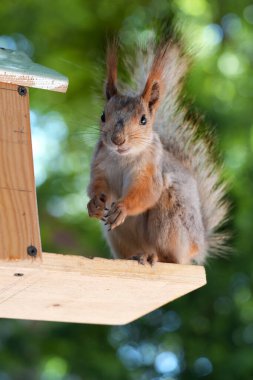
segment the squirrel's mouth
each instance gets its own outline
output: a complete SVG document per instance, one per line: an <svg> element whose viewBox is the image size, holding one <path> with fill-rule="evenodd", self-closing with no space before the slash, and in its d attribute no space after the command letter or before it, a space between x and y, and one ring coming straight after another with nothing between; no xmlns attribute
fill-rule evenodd
<svg viewBox="0 0 253 380"><path fill-rule="evenodd" d="M121 154L127 154L125 153L129 152L130 148L126 147L128 148L122 148L118 147L117 150L118 153Z"/></svg>

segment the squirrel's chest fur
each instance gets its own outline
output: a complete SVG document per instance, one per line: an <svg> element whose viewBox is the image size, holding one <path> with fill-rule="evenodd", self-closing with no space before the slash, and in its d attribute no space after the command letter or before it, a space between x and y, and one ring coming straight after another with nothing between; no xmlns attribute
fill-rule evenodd
<svg viewBox="0 0 253 380"><path fill-rule="evenodd" d="M104 173L110 190L110 196L107 202L112 202L122 196L123 189L127 182L131 172L131 163L127 164L127 163L116 156L111 154L105 154L104 159L100 166Z"/></svg>
<svg viewBox="0 0 253 380"><path fill-rule="evenodd" d="M115 154L105 147L101 152L101 161L100 167L105 174L110 190L111 199L108 199L109 202L119 199L128 192L129 187L133 185L138 178L144 175L148 168L152 166L153 173L154 177L158 175L157 171L161 172L161 163L162 159L161 150L162 152L161 145L159 138L155 136L153 143L148 150L144 153L137 156Z"/></svg>

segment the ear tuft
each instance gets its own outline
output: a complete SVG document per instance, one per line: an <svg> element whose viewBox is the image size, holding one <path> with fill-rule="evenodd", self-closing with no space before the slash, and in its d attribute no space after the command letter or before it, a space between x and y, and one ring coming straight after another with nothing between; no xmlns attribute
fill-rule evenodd
<svg viewBox="0 0 253 380"><path fill-rule="evenodd" d="M112 97L117 94L117 89L116 85L117 77L117 42L118 41L114 40L109 44L108 43L107 54L107 58L106 62L107 68L107 78L105 88L105 93L107 100L108 100Z"/></svg>
<svg viewBox="0 0 253 380"><path fill-rule="evenodd" d="M145 88L142 95L143 99L148 103L148 106L151 114L154 109L158 105L158 101L160 96L160 87L158 82L153 82L152 85L148 81L146 84Z"/></svg>
<svg viewBox="0 0 253 380"><path fill-rule="evenodd" d="M107 80L105 88L105 95L107 100L108 100L113 97L113 96L117 94L117 89L113 81L112 83L111 81Z"/></svg>
<svg viewBox="0 0 253 380"><path fill-rule="evenodd" d="M159 87L159 86L158 82L154 82L151 88L149 100L148 104L150 112L152 112L153 109L157 102L158 102L160 94Z"/></svg>

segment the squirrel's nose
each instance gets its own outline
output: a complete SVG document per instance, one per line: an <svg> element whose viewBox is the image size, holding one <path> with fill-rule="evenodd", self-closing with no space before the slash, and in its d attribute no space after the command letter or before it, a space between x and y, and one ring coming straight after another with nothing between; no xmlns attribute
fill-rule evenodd
<svg viewBox="0 0 253 380"><path fill-rule="evenodd" d="M124 144L125 140L124 136L119 134L113 134L111 138L111 140L115 145L120 146Z"/></svg>

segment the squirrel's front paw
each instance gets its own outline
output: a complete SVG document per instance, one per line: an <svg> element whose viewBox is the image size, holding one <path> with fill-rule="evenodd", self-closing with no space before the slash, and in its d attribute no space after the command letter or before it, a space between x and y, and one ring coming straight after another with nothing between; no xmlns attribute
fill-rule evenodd
<svg viewBox="0 0 253 380"><path fill-rule="evenodd" d="M127 213L126 208L123 203L119 202L120 203L113 203L111 206L111 208L105 216L106 220L106 221L105 225L109 225L109 231L115 228L120 225L124 222L127 215Z"/></svg>
<svg viewBox="0 0 253 380"><path fill-rule="evenodd" d="M95 218L104 220L104 214L106 210L106 197L104 193L99 194L101 195L96 195L89 201L87 205L88 213L90 217L95 217Z"/></svg>

